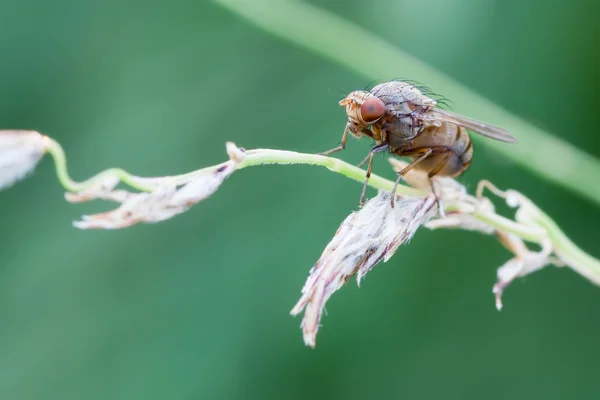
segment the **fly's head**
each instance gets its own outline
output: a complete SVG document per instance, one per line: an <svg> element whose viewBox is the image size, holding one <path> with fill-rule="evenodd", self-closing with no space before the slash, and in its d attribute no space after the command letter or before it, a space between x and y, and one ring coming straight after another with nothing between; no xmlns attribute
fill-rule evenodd
<svg viewBox="0 0 600 400"><path fill-rule="evenodd" d="M357 137L363 136L364 131L381 119L385 114L386 110L385 105L382 100L371 93L366 91L353 91L345 98L338 103L344 107L348 117L348 122L346 128L350 133Z"/></svg>

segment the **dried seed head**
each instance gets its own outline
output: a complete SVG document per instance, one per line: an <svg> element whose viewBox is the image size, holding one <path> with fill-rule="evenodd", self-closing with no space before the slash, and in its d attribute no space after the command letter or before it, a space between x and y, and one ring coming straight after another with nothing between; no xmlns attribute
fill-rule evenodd
<svg viewBox="0 0 600 400"><path fill-rule="evenodd" d="M108 200L122 203L133 193L122 190L113 190L120 182L119 177L110 175L100 181L96 184L82 191L75 193L71 193L69 192L65 193L65 198L68 202L75 203L87 202L96 199Z"/></svg>
<svg viewBox="0 0 600 400"><path fill-rule="evenodd" d="M81 221L74 222L74 226L81 229L116 229L128 227L141 222L152 223L166 220L186 211L195 204L209 197L217 190L227 177L235 171L238 164L244 160L245 153L232 143L227 143L227 151L230 156L230 161L200 171L190 175L185 182L176 182L168 177L150 178L142 181L157 188L150 193L133 193L122 190L113 190L119 181L109 177L84 191L78 193L65 195L68 201L75 202L88 201L94 199L101 199L115 201L122 204L117 209L104 213L83 217Z"/></svg>
<svg viewBox="0 0 600 400"><path fill-rule="evenodd" d="M358 283L381 260L386 261L391 257L400 245L408 241L419 227L435 214L436 204L434 196L418 197L397 200L394 208L391 207L389 193L381 191L377 196L369 201L360 211L351 213L340 226L334 237L310 272L309 276L302 290L302 296L290 313L295 316L304 309L302 327L305 344L314 348L319 324L325 304L331 295L356 274Z"/></svg>
<svg viewBox="0 0 600 400"><path fill-rule="evenodd" d="M227 177L235 171L235 165L232 163L226 163L210 172L199 176L185 184L175 192L169 202L170 206L185 205L191 206L209 197L214 194Z"/></svg>
<svg viewBox="0 0 600 400"><path fill-rule="evenodd" d="M188 208L180 207L167 207L169 200L175 192L176 188L172 186L158 189L151 193L142 193L130 194L123 202L120 207L112 211L88 216L83 216L81 221L76 221L72 224L79 229L117 229L127 227L140 222L158 222L169 218L186 210Z"/></svg>
<svg viewBox="0 0 600 400"><path fill-rule="evenodd" d="M46 138L38 132L34 131L0 130L0 190L8 187L27 176L35 167L45 152L46 148Z"/></svg>

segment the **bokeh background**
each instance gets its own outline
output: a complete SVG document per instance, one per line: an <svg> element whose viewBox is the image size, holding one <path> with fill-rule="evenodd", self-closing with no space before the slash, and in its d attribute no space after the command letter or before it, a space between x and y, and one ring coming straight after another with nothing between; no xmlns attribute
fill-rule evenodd
<svg viewBox="0 0 600 400"><path fill-rule="evenodd" d="M496 312L491 291L497 267L511 256L494 239L462 231L419 232L409 246L402 248L388 263L377 266L358 290L353 280L330 300L315 351L303 346L298 319L289 316L310 268L345 216L357 207L360 185L323 169L299 166L257 167L234 174L213 197L173 220L116 231L77 231L70 223L81 215L107 209L107 204L68 205L49 159L44 161L30 178L0 195L0 399L385 399L389 398L454 399L597 399L600 394L600 290L568 269L548 269L516 282L505 292L505 310ZM181 173L222 161L227 139L247 148L262 147L318 152L337 145L345 122L344 110L336 104L347 91L366 86L366 79L305 50L263 32L208 1L5 1L0 2L0 127L39 130L59 140L67 152L72 175L80 180L113 165L147 176ZM361 25L514 113L599 157L599 6L592 1L504 0L353 0L339 1L313 0L313 4ZM479 145L471 170L460 179L471 188L481 177L525 192L556 220L576 243L598 258L599 207L537 177ZM354 163L362 159L372 143L352 140L342 158ZM380 161L376 171L388 176L387 163Z"/></svg>

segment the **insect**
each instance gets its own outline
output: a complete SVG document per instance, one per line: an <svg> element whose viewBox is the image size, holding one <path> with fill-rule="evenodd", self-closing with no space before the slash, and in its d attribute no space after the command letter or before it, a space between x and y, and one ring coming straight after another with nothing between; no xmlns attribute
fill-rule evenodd
<svg viewBox="0 0 600 400"><path fill-rule="evenodd" d="M360 200L361 208L364 203L366 189L372 168L374 154L387 150L398 156L410 158L411 163L399 172L393 191L394 195L401 177L413 169L427 171L430 183L433 191L431 178L437 175L453 177L459 176L469 167L473 154L473 146L467 130L504 142L516 142L515 138L503 129L438 108L436 100L424 94L413 84L401 81L390 81L374 86L370 91L362 90L354 91L338 103L346 110L348 120L342 136L341 145L321 154L326 155L345 149L348 133L358 138L366 136L375 140L376 144L359 167L368 161L366 176Z"/></svg>

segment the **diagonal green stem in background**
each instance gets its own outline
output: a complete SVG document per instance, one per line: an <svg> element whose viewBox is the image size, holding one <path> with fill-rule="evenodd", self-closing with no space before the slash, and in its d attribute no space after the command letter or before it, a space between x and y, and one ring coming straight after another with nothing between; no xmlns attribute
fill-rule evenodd
<svg viewBox="0 0 600 400"><path fill-rule="evenodd" d="M416 58L399 49L365 29L317 7L295 0L211 0L241 16L267 32L304 47L364 76L367 80L393 78L401 75L419 81L452 98L454 111L498 125L508 130L518 138L519 142L512 145L486 140L484 144L543 178L575 192L600 206L600 185L591 185L600 175L600 161L572 145L538 128L498 106Z"/></svg>

